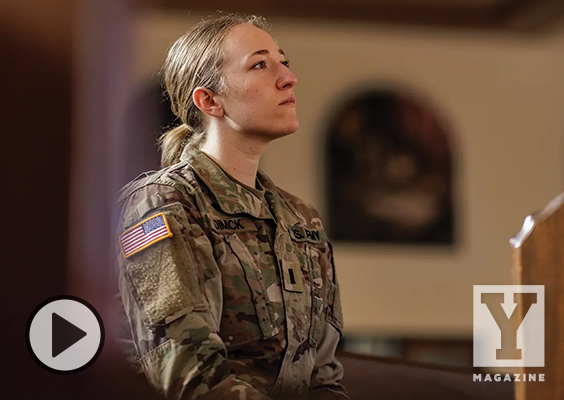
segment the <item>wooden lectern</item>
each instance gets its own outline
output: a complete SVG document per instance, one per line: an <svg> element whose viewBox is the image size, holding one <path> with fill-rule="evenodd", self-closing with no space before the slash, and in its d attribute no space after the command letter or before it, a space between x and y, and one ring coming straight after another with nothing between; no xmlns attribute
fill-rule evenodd
<svg viewBox="0 0 564 400"><path fill-rule="evenodd" d="M525 220L522 228L515 237L510 240L513 250L513 265L512 269L513 283L520 285L544 285L545 298L545 367L520 367L518 373L523 374L545 374L544 382L534 381L523 381L515 382L515 400L564 400L564 192L548 204L543 210L528 216ZM518 321L523 321L523 310L518 303L517 310L519 315Z"/></svg>

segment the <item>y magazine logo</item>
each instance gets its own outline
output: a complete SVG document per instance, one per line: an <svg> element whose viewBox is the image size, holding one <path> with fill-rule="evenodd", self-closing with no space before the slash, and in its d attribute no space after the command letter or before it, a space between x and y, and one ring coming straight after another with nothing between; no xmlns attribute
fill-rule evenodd
<svg viewBox="0 0 564 400"><path fill-rule="evenodd" d="M545 309L544 285L474 285L473 300L473 358L475 367L544 367ZM517 302L523 312L519 315L517 311Z"/></svg>

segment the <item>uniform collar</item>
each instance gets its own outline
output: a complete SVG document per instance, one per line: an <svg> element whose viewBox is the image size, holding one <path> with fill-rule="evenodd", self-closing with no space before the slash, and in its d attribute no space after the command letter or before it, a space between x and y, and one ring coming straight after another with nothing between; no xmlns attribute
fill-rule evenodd
<svg viewBox="0 0 564 400"><path fill-rule="evenodd" d="M206 185L216 199L222 211L228 214L246 213L256 218L267 219L272 217L268 206L248 189L234 181L208 156L198 149L191 146L186 146L181 155L180 160L189 163L194 171ZM299 221L281 198L275 185L263 171L259 170L257 175L260 182L265 188L265 197L277 220L281 220L290 227Z"/></svg>
<svg viewBox="0 0 564 400"><path fill-rule="evenodd" d="M275 213L276 219L285 223L287 228L289 228L301 221L294 210L288 205L286 199L285 201L274 183L260 168L257 173L258 179L265 188L265 196L269 204L271 210Z"/></svg>

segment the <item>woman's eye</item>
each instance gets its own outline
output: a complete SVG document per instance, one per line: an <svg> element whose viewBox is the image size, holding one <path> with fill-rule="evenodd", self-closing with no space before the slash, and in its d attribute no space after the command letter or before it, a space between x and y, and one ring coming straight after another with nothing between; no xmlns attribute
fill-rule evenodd
<svg viewBox="0 0 564 400"><path fill-rule="evenodd" d="M257 69L261 69L265 67L266 65L266 61L264 60L262 61L261 61L253 66L253 68ZM258 68L256 67L261 66Z"/></svg>
<svg viewBox="0 0 564 400"><path fill-rule="evenodd" d="M265 60L263 60L253 66L253 69L261 69L266 68L267 61ZM286 60L281 62L281 64L282 64L288 68L290 67L290 60Z"/></svg>

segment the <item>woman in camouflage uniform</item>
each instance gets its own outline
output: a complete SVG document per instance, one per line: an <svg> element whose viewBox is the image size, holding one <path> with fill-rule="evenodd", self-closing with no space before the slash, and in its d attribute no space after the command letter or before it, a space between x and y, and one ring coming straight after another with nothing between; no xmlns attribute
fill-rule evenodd
<svg viewBox="0 0 564 400"><path fill-rule="evenodd" d="M166 86L174 112L184 124L162 135L162 169L139 178L124 187L120 195L119 286L138 360L150 382L168 397L187 399L348 399L340 382L344 369L335 358L335 351L342 332L342 314L331 248L317 211L278 187L258 168L260 156L271 140L293 133L298 127L293 90L297 80L282 52L267 32L263 18L230 15L200 23L171 46L164 68Z"/></svg>

